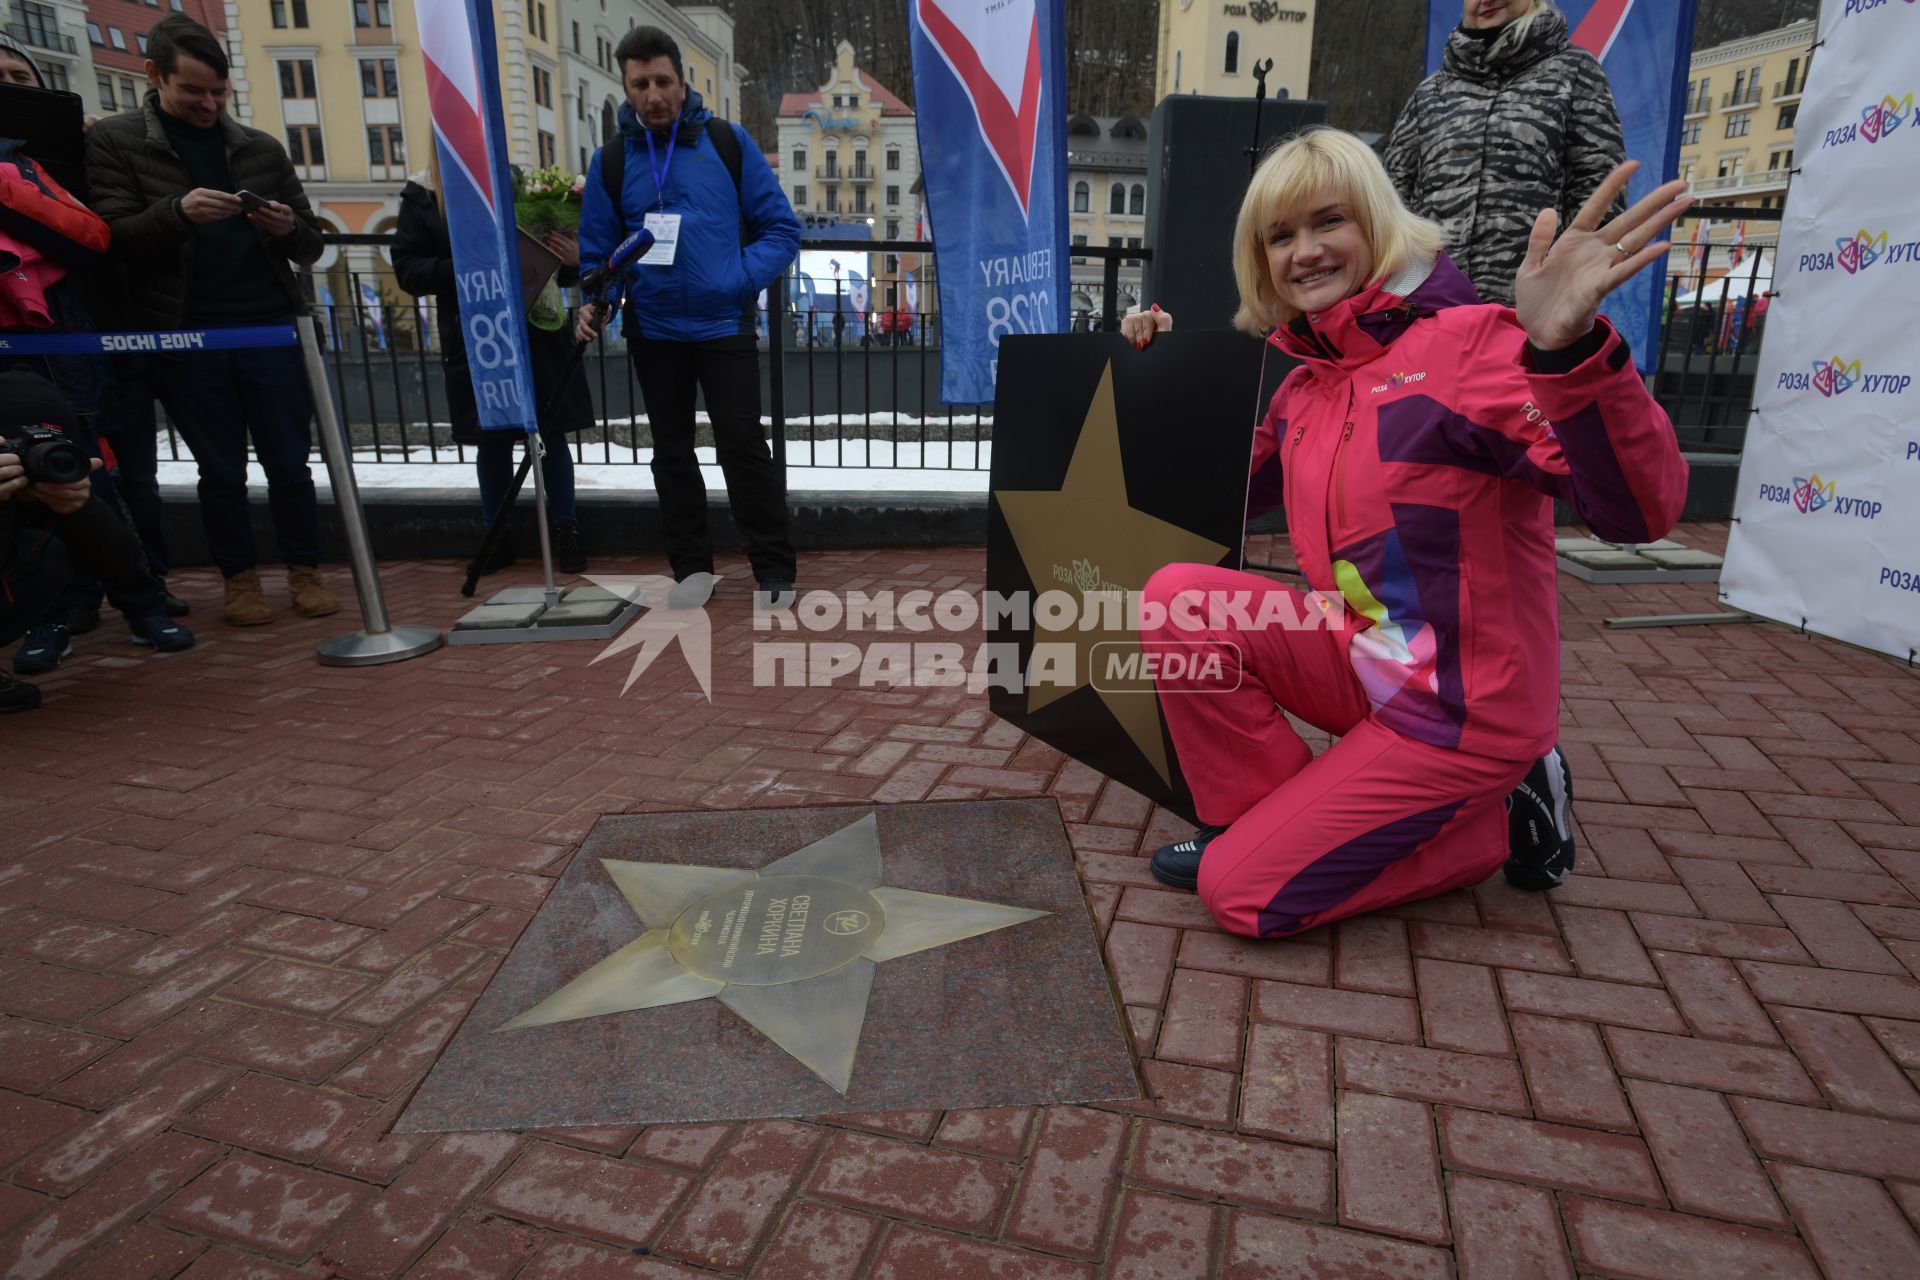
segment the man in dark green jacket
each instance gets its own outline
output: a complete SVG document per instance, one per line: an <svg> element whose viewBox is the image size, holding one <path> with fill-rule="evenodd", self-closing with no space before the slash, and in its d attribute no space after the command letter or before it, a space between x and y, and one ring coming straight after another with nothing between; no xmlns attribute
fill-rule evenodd
<svg viewBox="0 0 1920 1280"><path fill-rule="evenodd" d="M150 91L142 109L98 122L88 137L88 165L93 207L113 228L112 254L127 265L134 323L153 329L210 328L285 323L308 307L291 264L311 264L322 253L318 225L283 147L267 133L242 126L225 114L229 66L218 39L197 23L177 13L158 22L148 34ZM272 617L259 581L246 487L248 438L268 479L269 502L296 612L309 618L336 612L339 603L318 576L318 503L309 467L312 405L298 348L177 352L149 358L150 380L200 467L199 495L210 552L226 579L226 620L233 625L265 624ZM240 192L263 199L250 210Z"/></svg>

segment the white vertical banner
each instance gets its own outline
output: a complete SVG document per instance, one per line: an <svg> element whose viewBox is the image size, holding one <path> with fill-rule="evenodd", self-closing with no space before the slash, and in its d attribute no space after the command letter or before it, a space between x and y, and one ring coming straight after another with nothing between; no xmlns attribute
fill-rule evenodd
<svg viewBox="0 0 1920 1280"><path fill-rule="evenodd" d="M1920 647L1920 340L1920 120L1914 109L1920 90L1920 6L1915 0L1823 0L1816 48L1796 126L1795 161L1800 170L1788 193L1764 338L1722 585L1726 603L1749 612L1911 661Z"/></svg>

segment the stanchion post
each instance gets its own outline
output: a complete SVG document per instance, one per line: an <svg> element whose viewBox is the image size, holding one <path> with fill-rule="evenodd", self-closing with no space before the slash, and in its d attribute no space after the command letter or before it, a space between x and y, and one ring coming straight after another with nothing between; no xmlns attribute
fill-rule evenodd
<svg viewBox="0 0 1920 1280"><path fill-rule="evenodd" d="M420 626L390 626L354 475L350 445L337 414L313 316L301 315L295 321L333 495L346 536L352 573L365 626L362 630L323 643L315 648L322 666L371 666L403 660L438 649L445 641L439 628Z"/></svg>

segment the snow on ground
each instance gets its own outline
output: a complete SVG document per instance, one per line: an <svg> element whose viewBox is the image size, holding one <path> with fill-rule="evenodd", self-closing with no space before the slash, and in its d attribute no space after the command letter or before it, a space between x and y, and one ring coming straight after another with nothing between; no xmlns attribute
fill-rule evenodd
<svg viewBox="0 0 1920 1280"><path fill-rule="evenodd" d="M984 493L988 489L991 441L893 440L863 438L806 440L806 421L789 423L787 476L789 492L927 492ZM392 488L476 489L471 449L462 463L450 447L441 447L437 463L425 445L414 445L402 463L398 446L383 447L381 462L370 447L355 450L355 478L361 489ZM654 487L649 465L654 450L588 440L576 454L575 483L580 491L609 490L650 493ZM170 446L163 435L158 479L162 485L193 485L197 480L197 468L189 457L169 461ZM724 479L711 447L696 449L709 490L724 492ZM318 458L311 464L318 488L330 490L330 479ZM264 487L267 479L257 462L249 461L249 483ZM945 433L946 419L925 419L928 436ZM872 414L875 423L890 422L895 414ZM975 420L956 416L953 425L972 427Z"/></svg>

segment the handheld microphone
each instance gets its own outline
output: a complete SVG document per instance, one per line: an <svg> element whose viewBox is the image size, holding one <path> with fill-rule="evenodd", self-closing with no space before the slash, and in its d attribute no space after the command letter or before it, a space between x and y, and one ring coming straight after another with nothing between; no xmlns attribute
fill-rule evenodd
<svg viewBox="0 0 1920 1280"><path fill-rule="evenodd" d="M597 299L605 292L610 292L612 287L638 259L651 249L656 240L651 230L643 228L633 233L616 246L603 265L591 268L582 275L581 284L583 291L590 297Z"/></svg>

